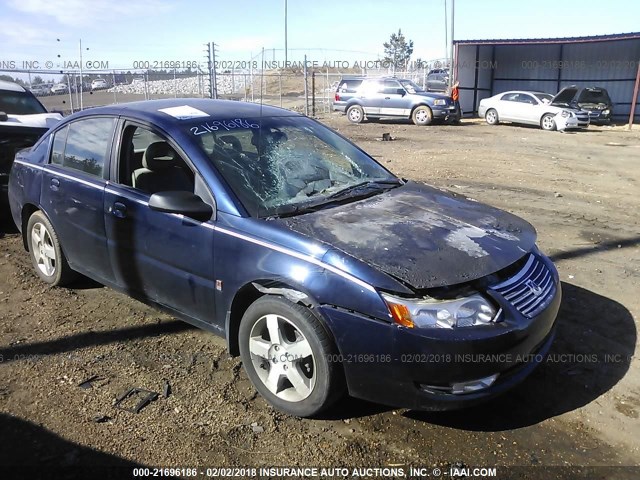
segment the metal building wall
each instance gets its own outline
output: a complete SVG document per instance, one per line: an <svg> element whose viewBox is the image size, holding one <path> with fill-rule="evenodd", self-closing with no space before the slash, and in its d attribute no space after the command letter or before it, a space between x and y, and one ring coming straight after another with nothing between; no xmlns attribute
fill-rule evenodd
<svg viewBox="0 0 640 480"><path fill-rule="evenodd" d="M606 88L614 104L614 119L620 121L628 120L636 73L640 56L640 38L593 41L570 39L565 43L542 43L533 39L530 44L525 40L515 40L510 43L489 42L470 43L456 42L456 71L460 86L460 100L463 111L468 114L477 114L477 106L482 98L510 90L535 90L554 94L567 85L598 86ZM635 116L637 122L640 118L640 108L636 107Z"/></svg>

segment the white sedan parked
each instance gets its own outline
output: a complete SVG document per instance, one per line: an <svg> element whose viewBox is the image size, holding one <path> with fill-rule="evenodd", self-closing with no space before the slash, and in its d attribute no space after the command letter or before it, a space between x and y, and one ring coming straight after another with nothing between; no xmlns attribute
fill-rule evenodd
<svg viewBox="0 0 640 480"><path fill-rule="evenodd" d="M523 91L508 91L480 101L478 112L479 116L484 117L489 125L495 125L502 121L540 126L543 130L563 130L569 128L580 128L589 126L589 116L587 112L564 105L554 104L552 95L546 93Z"/></svg>

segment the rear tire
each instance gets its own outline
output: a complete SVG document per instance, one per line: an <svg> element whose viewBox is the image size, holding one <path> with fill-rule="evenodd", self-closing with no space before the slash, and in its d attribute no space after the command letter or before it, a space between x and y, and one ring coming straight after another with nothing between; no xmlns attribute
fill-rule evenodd
<svg viewBox="0 0 640 480"><path fill-rule="evenodd" d="M344 389L344 379L341 364L333 361L337 350L332 340L320 322L307 308L280 297L267 295L256 300L247 310L242 318L239 330L239 346L244 369L258 392L275 408L288 414L303 417L314 416L327 408L342 396Z"/></svg>
<svg viewBox="0 0 640 480"><path fill-rule="evenodd" d="M27 242L32 263L39 277L46 283L52 286L64 286L69 284L78 278L78 274L71 269L64 254L56 232L47 217L40 211L36 211L30 216L27 226Z"/></svg>
<svg viewBox="0 0 640 480"><path fill-rule="evenodd" d="M423 126L430 125L433 119L433 115L431 109L427 106L419 106L414 109L412 116L412 120L415 125Z"/></svg>
<svg viewBox="0 0 640 480"><path fill-rule="evenodd" d="M485 119L488 125L496 125L499 123L499 119L497 111L494 109L490 109L486 112L485 117Z"/></svg>
<svg viewBox="0 0 640 480"><path fill-rule="evenodd" d="M364 119L364 112L363 108L359 105L353 105L348 108L346 112L347 118L351 123L357 124L361 123Z"/></svg>

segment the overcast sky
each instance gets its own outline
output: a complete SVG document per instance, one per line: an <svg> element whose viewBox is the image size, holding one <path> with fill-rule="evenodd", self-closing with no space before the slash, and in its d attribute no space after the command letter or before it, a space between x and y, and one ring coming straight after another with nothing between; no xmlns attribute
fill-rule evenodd
<svg viewBox="0 0 640 480"><path fill-rule="evenodd" d="M199 0L184 2L165 0L1 0L0 5L0 69L10 61L38 60L42 66L43 62L78 61L78 41L82 38L84 59L108 62L109 68L132 68L134 61L203 61L203 43L214 40L218 45L220 60L247 61L265 48L269 59L284 60L284 0L245 0L239 1ZM305 53L318 62L370 59L383 54L382 44L400 27L406 37L414 41L414 58L435 59L445 57L445 0L398 1L384 0L325 0L321 2L288 0L288 38L289 60L300 60ZM582 0L578 2L563 2L555 0L456 0L455 5L455 39L515 38L581 36L640 31L640 0Z"/></svg>

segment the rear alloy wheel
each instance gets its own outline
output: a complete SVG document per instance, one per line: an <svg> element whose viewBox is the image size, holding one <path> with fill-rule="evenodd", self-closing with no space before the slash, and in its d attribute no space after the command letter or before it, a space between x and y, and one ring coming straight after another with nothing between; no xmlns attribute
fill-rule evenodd
<svg viewBox="0 0 640 480"><path fill-rule="evenodd" d="M412 120L416 126L417 125L424 126L432 123L432 119L433 117L431 109L427 106L419 106L415 108L412 114Z"/></svg>
<svg viewBox="0 0 640 480"><path fill-rule="evenodd" d="M68 284L77 278L77 274L69 267L56 233L53 227L46 216L40 211L36 211L30 216L27 226L27 242L33 265L39 277L45 282L53 286L63 286Z"/></svg>
<svg viewBox="0 0 640 480"><path fill-rule="evenodd" d="M490 125L496 125L499 123L499 119L497 111L494 109L490 109L485 113L485 118L486 122Z"/></svg>
<svg viewBox="0 0 640 480"><path fill-rule="evenodd" d="M266 296L259 299L249 307L242 318L239 333L239 343L241 356L246 373L257 390L274 407L288 414L303 417L309 417L317 414L328 407L340 397L343 391L343 382L340 364L331 361L331 356L336 353L335 346L327 333L316 317L305 307L291 302L281 297Z"/></svg>
<svg viewBox="0 0 640 480"><path fill-rule="evenodd" d="M552 131L556 129L556 124L554 118L555 115L551 114L545 114L542 118L540 123L543 130Z"/></svg>
<svg viewBox="0 0 640 480"><path fill-rule="evenodd" d="M359 105L353 105L348 108L346 113L348 120L352 123L357 124L361 123L364 119L364 112L363 108Z"/></svg>

